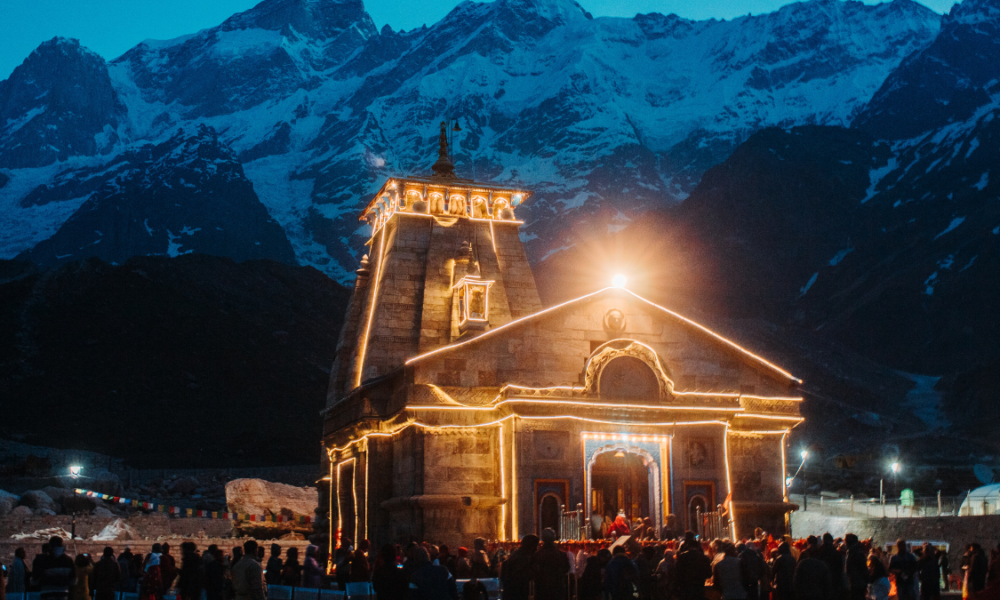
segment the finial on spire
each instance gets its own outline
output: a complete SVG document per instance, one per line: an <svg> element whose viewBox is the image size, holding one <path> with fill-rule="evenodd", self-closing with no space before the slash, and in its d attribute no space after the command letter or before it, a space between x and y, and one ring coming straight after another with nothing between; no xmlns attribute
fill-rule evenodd
<svg viewBox="0 0 1000 600"><path fill-rule="evenodd" d="M439 155L437 161L432 165L433 177L448 178L455 178L454 165L449 156L447 132L447 123L443 120L440 124L439 149Z"/></svg>

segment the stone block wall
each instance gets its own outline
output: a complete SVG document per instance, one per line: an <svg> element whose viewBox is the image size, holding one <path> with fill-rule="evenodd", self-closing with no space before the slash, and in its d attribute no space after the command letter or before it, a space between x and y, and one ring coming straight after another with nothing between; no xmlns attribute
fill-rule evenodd
<svg viewBox="0 0 1000 600"><path fill-rule="evenodd" d="M901 538L911 541L943 541L949 543L949 560L953 573L959 572L960 560L967 544L978 541L987 552L991 548L995 548L1000 540L1000 515L974 516L948 516L938 517L869 519L833 517L801 510L791 513L792 534L796 539L829 532L836 537L842 537L847 533L854 533L861 539L872 538L873 542L881 546Z"/></svg>
<svg viewBox="0 0 1000 600"><path fill-rule="evenodd" d="M162 537L196 535L200 532L209 537L227 537L233 534L232 521L220 519L188 518L173 518L164 513L151 513L122 518L140 537L152 540ZM17 533L31 533L38 530L59 527L68 531L72 530L73 517L66 515L55 516L5 517L0 518L0 540L6 540ZM90 538L97 534L106 526L117 519L113 517L79 516L76 520L76 533L78 537Z"/></svg>

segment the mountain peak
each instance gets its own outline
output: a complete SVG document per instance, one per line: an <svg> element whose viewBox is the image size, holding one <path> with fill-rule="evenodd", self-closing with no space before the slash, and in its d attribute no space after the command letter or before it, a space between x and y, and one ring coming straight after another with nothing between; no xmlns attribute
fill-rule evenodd
<svg viewBox="0 0 1000 600"><path fill-rule="evenodd" d="M115 131L126 111L112 85L104 59L83 46L76 39L55 37L38 46L12 73L8 79L0 82L0 165L12 168L43 166L76 155L94 155L108 152L118 140Z"/></svg>
<svg viewBox="0 0 1000 600"><path fill-rule="evenodd" d="M954 5L949 13L944 18L945 25L958 24L974 25L984 23L1000 24L1000 0L965 0Z"/></svg>
<svg viewBox="0 0 1000 600"><path fill-rule="evenodd" d="M330 38L357 24L370 35L376 33L377 29L364 7L362 0L265 0L248 10L237 14L225 21L221 26L221 30L226 31L254 28L276 31L283 31L289 26L298 32L316 38Z"/></svg>

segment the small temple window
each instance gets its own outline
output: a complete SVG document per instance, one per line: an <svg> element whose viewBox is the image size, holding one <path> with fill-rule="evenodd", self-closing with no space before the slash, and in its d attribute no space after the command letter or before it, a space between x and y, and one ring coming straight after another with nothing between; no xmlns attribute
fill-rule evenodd
<svg viewBox="0 0 1000 600"><path fill-rule="evenodd" d="M458 296L459 302L459 323L464 324L469 321L478 322L487 322L489 318L488 290L493 281L485 281L477 278L469 277L463 279L459 284Z"/></svg>

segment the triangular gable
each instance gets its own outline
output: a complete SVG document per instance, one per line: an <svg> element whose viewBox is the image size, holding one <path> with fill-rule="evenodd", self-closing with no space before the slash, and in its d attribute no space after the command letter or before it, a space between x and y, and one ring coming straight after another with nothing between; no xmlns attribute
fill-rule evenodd
<svg viewBox="0 0 1000 600"><path fill-rule="evenodd" d="M489 341L504 332L508 332L520 327L538 322L546 317L609 293L626 293L657 311L666 315L687 327L734 351L762 367L779 375L795 384L802 384L801 380L769 361L721 335L698 323L664 307L654 303L626 289L608 287L507 323L470 339L450 344L407 360L405 364L409 366L432 357L439 357Z"/></svg>

